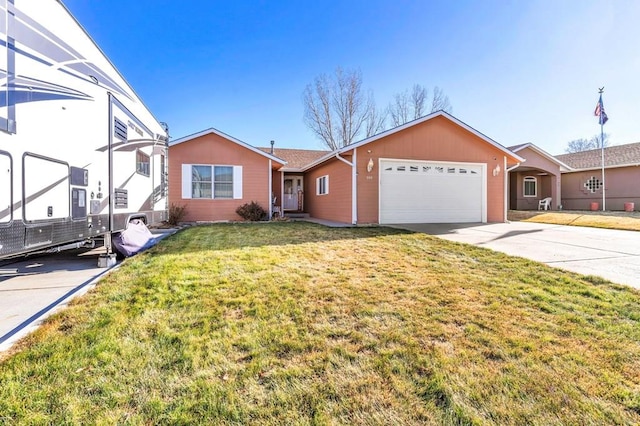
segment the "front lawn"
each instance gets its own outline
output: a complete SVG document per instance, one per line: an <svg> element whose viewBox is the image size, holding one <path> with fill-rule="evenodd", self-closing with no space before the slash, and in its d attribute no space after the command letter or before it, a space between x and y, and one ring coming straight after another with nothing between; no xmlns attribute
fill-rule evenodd
<svg viewBox="0 0 640 426"><path fill-rule="evenodd" d="M640 231L640 213L636 212L624 212L616 211L608 212L564 211L509 211L509 220L573 226L591 227L609 229Z"/></svg>
<svg viewBox="0 0 640 426"><path fill-rule="evenodd" d="M0 424L511 424L640 424L640 292L593 277L586 277L483 249L389 228L328 228L308 223L271 223L267 224L223 224L185 229L147 252L130 259L67 310L55 316L0 363Z"/></svg>

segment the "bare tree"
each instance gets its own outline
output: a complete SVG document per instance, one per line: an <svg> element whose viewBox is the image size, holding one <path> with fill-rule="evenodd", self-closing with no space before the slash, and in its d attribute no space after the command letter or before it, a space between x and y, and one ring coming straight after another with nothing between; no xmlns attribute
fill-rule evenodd
<svg viewBox="0 0 640 426"><path fill-rule="evenodd" d="M404 92L398 93L394 96L394 101L389 105L388 109L392 124L395 127L403 124L410 121L410 100L409 96L408 91L405 90Z"/></svg>
<svg viewBox="0 0 640 426"><path fill-rule="evenodd" d="M446 112L451 113L452 109L449 100L448 96L444 95L444 92L436 85L433 92L431 112L436 112L434 111L442 110Z"/></svg>
<svg viewBox="0 0 640 426"><path fill-rule="evenodd" d="M360 71L344 70L338 66L333 76L321 75L315 78L314 83L307 86L303 94L303 100L305 108L304 122L329 149L334 150L350 144L355 141L357 136L364 130L368 133L368 120L373 118L371 110L375 108L372 96L365 97L362 91L362 76Z"/></svg>
<svg viewBox="0 0 640 426"><path fill-rule="evenodd" d="M600 135L595 135L588 139L582 138L574 140L568 142L567 147L565 150L566 153L572 153L590 150L597 149L601 148L601 139ZM609 146L609 135L606 133L604 133L604 147Z"/></svg>
<svg viewBox="0 0 640 426"><path fill-rule="evenodd" d="M451 112L451 106L448 98L438 86L434 86L433 94L431 101L431 109L427 112L426 104L429 98L427 89L415 83L410 94L408 90L395 94L393 102L389 105L388 109L392 124L395 127L419 118L427 114L440 110Z"/></svg>
<svg viewBox="0 0 640 426"><path fill-rule="evenodd" d="M370 91L369 98L371 103L368 114L366 118L365 125L366 125L365 132L365 137L369 137L378 134L386 129L386 125L388 113L387 109L380 111L378 110L374 101L373 95Z"/></svg>
<svg viewBox="0 0 640 426"><path fill-rule="evenodd" d="M427 89L418 84L414 84L411 96L411 101L413 108L413 119L417 119L424 115L425 105L425 101L428 95Z"/></svg>

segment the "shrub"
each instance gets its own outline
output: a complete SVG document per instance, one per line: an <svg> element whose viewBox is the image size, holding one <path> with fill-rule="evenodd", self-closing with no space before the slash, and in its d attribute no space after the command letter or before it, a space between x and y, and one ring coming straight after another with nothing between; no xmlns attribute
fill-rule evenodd
<svg viewBox="0 0 640 426"><path fill-rule="evenodd" d="M236 213L245 220L250 221L259 221L265 219L267 215L267 212L264 208L254 201L250 202L252 203L247 203L241 206L236 209Z"/></svg>
<svg viewBox="0 0 640 426"><path fill-rule="evenodd" d="M169 208L168 214L168 218L167 222L171 225L177 225L181 222L184 217L186 213L186 205L178 206L172 203Z"/></svg>

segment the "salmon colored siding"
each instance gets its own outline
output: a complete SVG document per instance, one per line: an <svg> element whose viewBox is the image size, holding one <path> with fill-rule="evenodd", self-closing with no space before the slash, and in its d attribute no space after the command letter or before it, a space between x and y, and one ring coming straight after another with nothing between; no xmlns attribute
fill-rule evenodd
<svg viewBox="0 0 640 426"><path fill-rule="evenodd" d="M282 176L283 172L274 170L272 173L272 192L274 197L276 197L276 201L275 206L282 206ZM280 211L282 212L282 208Z"/></svg>
<svg viewBox="0 0 640 426"><path fill-rule="evenodd" d="M487 163L487 222L505 222L505 194L504 159L505 153L474 134L443 117L436 117L357 148L358 212L358 224L379 223L379 159L399 159L480 163ZM370 174L366 169L370 158L374 161L374 168ZM492 172L499 165L500 171L495 177Z"/></svg>
<svg viewBox="0 0 640 426"><path fill-rule="evenodd" d="M334 159L324 163L318 167L306 172L304 179L305 192L304 197L305 209L312 217L346 223L352 223L352 167L337 159ZM326 175L329 177L329 192L325 195L316 195L316 179ZM346 154L342 155L347 161L351 161L351 157Z"/></svg>
<svg viewBox="0 0 640 426"><path fill-rule="evenodd" d="M269 176L272 172L269 168L269 159L216 134L209 134L169 147L169 203L180 206L186 206L186 215L183 221L213 221L242 220L235 212L240 205L255 201L268 211L269 207L271 190L269 186ZM182 164L213 165L242 166L242 199L182 199Z"/></svg>

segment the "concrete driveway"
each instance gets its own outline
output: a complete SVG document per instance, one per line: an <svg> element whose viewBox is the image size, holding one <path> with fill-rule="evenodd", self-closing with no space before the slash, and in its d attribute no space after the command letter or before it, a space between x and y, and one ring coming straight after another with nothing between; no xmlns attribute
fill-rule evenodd
<svg viewBox="0 0 640 426"><path fill-rule="evenodd" d="M520 222L493 224L402 224L393 226L417 232L422 232L453 241L472 244L485 247L511 255L523 257L582 274L599 276L614 282L640 288L640 232L615 230Z"/></svg>
<svg viewBox="0 0 640 426"><path fill-rule="evenodd" d="M113 268L97 268L99 254L104 253L104 247L93 249L81 249L65 251L55 254L41 255L8 261L0 262L0 352L9 348L18 340L37 328L45 318L65 306L74 298L85 293L95 285L98 280ZM157 241L175 232L175 229L151 230Z"/></svg>

